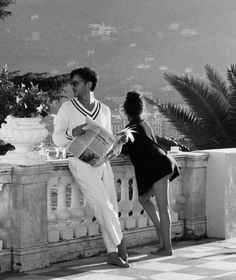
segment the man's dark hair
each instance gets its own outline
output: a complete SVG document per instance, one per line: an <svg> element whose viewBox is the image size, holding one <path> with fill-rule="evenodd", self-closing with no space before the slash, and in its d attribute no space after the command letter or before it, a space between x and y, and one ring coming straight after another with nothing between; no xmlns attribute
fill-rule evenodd
<svg viewBox="0 0 236 280"><path fill-rule="evenodd" d="M76 75L80 76L82 80L83 79L86 83L88 82L92 82L91 91L94 91L96 87L97 83L97 77L96 72L87 67L81 67L83 68L78 68L71 71L70 75L70 79L71 79Z"/></svg>
<svg viewBox="0 0 236 280"><path fill-rule="evenodd" d="M126 96L125 103L124 101L123 107L126 114L131 117L135 117L140 116L143 111L143 107L144 107L143 101L141 96L138 92L134 91L129 91Z"/></svg>

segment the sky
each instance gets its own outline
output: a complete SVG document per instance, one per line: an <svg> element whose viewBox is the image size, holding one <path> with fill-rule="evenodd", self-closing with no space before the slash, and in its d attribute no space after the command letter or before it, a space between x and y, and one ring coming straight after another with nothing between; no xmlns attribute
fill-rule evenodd
<svg viewBox="0 0 236 280"><path fill-rule="evenodd" d="M172 100L181 103L182 101L178 93L174 92L163 77L163 72L173 72L179 74L188 74L204 78L204 65L209 64L216 68L225 77L228 65L236 63L236 0L89 0L16 0L16 4L9 6L14 15L0 22L0 65L7 64L10 71L18 70L22 73L33 72L47 72L53 75L68 73L75 68L83 66L88 66L94 69L99 75L97 94L104 97L124 96L128 90L135 89L145 92L150 92L164 102Z"/></svg>

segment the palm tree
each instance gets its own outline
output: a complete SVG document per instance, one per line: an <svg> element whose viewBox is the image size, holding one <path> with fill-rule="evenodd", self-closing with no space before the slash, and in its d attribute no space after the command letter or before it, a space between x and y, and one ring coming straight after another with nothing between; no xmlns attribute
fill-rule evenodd
<svg viewBox="0 0 236 280"><path fill-rule="evenodd" d="M146 98L149 103L158 106L159 109L176 128L189 139L192 141L196 149L207 149L236 147L236 65L231 65L227 70L227 81L224 80L218 72L211 65L206 65L205 69L208 82L188 75L178 75L171 73L165 73L164 77L172 87L176 89L181 95L189 108L171 103L160 104L158 100L153 100Z"/></svg>

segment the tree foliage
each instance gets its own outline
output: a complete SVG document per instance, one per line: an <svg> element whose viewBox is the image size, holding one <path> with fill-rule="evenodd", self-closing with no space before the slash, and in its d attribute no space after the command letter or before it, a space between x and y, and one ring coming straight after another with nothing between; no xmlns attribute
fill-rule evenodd
<svg viewBox="0 0 236 280"><path fill-rule="evenodd" d="M161 137L157 135L156 136L156 140L159 145L166 151L167 151L171 150L171 146L178 146L180 151L187 152L191 151L191 146L188 140L184 138L177 139L165 137Z"/></svg>
<svg viewBox="0 0 236 280"><path fill-rule="evenodd" d="M12 15L12 12L5 9L9 6L9 5L15 3L15 0L0 0L0 19L2 19L3 21L4 18L9 16Z"/></svg>
<svg viewBox="0 0 236 280"><path fill-rule="evenodd" d="M24 80L19 78L19 83L12 81L8 72L7 65L3 65L2 72L0 75L0 126L8 114L17 117L30 117L38 115L45 116L47 115L51 108L54 100L60 100L64 96L59 92L55 90L59 90L59 86L56 88L53 78L51 77L44 79L39 75L42 81L48 81L46 80L50 79L51 86L46 82L42 85L41 81L41 89L37 84L34 85L32 81L37 82L39 81L36 79L31 81L30 79ZM49 90L43 90L42 88L46 88ZM28 83L22 83L25 81ZM55 80L57 81L57 77Z"/></svg>
<svg viewBox="0 0 236 280"><path fill-rule="evenodd" d="M36 85L37 85L39 89L43 91L58 92L67 84L69 83L69 78L70 74L69 73L52 76L48 73L47 72L43 73L33 73L31 72L24 74L21 75L19 71L15 71L10 73L9 74L9 79L16 85L20 86L21 84L25 84L26 87L30 87L31 84Z"/></svg>
<svg viewBox="0 0 236 280"><path fill-rule="evenodd" d="M146 99L149 103L158 106L159 109L175 127L193 143L196 149L223 148L236 147L236 65L231 65L227 70L227 80L225 81L216 69L209 65L205 65L205 69L207 80L200 79L187 75L178 75L171 73L165 73L164 77L172 87L178 91L186 102L187 106L177 105L172 103L162 104L157 100Z"/></svg>

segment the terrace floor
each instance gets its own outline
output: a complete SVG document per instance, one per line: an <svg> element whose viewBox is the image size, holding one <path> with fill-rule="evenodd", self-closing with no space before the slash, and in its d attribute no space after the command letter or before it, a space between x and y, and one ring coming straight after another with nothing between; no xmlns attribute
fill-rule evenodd
<svg viewBox="0 0 236 280"><path fill-rule="evenodd" d="M160 257L151 255L149 251L153 250L153 246L144 246L129 249L130 268L120 268L106 264L106 256L104 255L55 264L48 268L33 271L25 273L8 273L0 275L1 280L63 280L129 280L143 280L147 279L156 280L154 279L163 280L214 280L219 279L223 280L236 279L236 238L225 240L207 239L195 241L179 241L173 243L174 251L174 255L167 257Z"/></svg>

